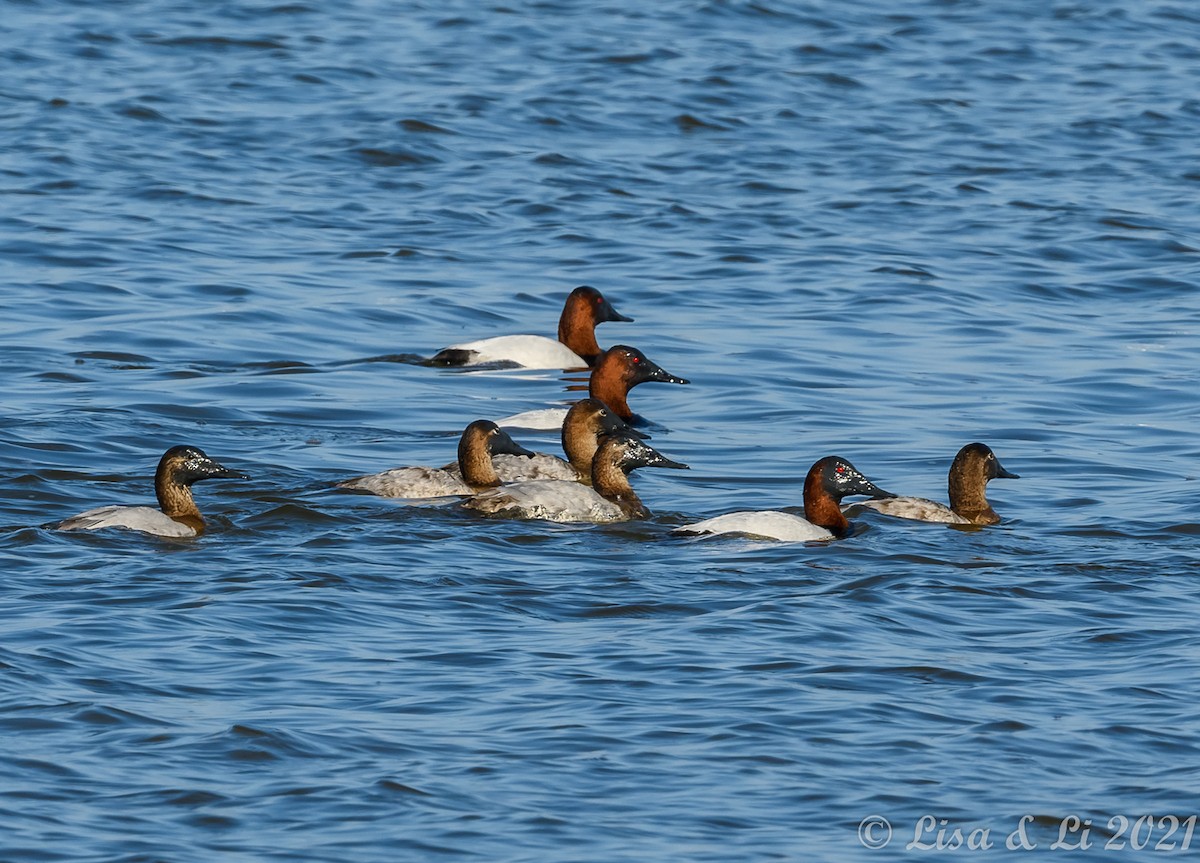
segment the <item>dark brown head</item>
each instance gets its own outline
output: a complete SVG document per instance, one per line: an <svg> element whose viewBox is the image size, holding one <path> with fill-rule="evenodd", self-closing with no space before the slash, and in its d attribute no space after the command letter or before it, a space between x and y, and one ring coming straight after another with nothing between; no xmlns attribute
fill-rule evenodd
<svg viewBox="0 0 1200 863"><path fill-rule="evenodd" d="M247 475L225 467L209 457L197 447L182 445L169 448L161 458L156 471L156 482L160 480L169 484L187 487L200 480L218 478L230 478L247 479Z"/></svg>
<svg viewBox="0 0 1200 863"><path fill-rule="evenodd" d="M627 421L634 417L628 406L626 397L629 390L640 383L653 381L688 385L688 380L671 375L649 359L637 348L616 344L602 354L593 369L589 382L589 395L609 406L618 416Z"/></svg>
<svg viewBox="0 0 1200 863"><path fill-rule="evenodd" d="M612 321L633 322L632 318L621 315L597 289L587 286L581 286L574 289L565 302L558 329L558 340L585 360L589 366L594 365L601 351L595 338L595 326L601 323Z"/></svg>
<svg viewBox="0 0 1200 863"><path fill-rule="evenodd" d="M986 485L993 478L1019 478L1019 476L1004 469L992 450L986 444L975 442L963 447L956 456L949 470L948 483L950 506L954 512L976 524L994 524L1000 520L986 499Z"/></svg>
<svg viewBox="0 0 1200 863"><path fill-rule="evenodd" d="M480 419L470 423L464 430L459 443L459 459L463 458L467 451L473 449L482 450L489 456L499 454L510 454L533 458L535 453L515 443L509 435L493 421Z"/></svg>
<svg viewBox="0 0 1200 863"><path fill-rule="evenodd" d="M805 516L809 522L829 530L836 535L842 535L849 529L849 523L841 511L840 503L844 497L852 495L865 495L876 499L896 496L877 487L844 458L829 456L816 461L810 469L806 477L804 489L804 500Z"/></svg>
<svg viewBox="0 0 1200 863"><path fill-rule="evenodd" d="M603 436L612 434L625 433L640 437L641 433L634 431L619 417L601 401L587 397L575 403L569 410L562 426L561 437L563 449L572 465L584 476L589 476L593 458Z"/></svg>
<svg viewBox="0 0 1200 863"><path fill-rule="evenodd" d="M155 490L160 509L167 515L191 526L199 533L203 531L204 525L191 493L192 484L205 479L224 478L247 479L247 475L227 468L209 457L197 447L182 445L169 448L161 458L155 473Z"/></svg>
<svg viewBox="0 0 1200 863"><path fill-rule="evenodd" d="M617 433L603 438L594 457L591 470L593 488L602 496L617 503L632 517L645 517L648 513L630 486L628 475L637 467L660 467L680 469L688 469L687 465L668 459L640 438L624 433Z"/></svg>

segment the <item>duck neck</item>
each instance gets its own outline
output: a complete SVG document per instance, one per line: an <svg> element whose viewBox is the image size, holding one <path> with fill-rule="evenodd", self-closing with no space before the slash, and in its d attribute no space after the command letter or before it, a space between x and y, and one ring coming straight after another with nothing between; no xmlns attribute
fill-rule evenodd
<svg viewBox="0 0 1200 863"><path fill-rule="evenodd" d="M582 481L591 483L591 466L595 453L598 448L596 432L585 422L581 422L570 413L562 431L562 446L570 464Z"/></svg>
<svg viewBox="0 0 1200 863"><path fill-rule="evenodd" d="M558 340L568 348L582 358L589 366L593 366L601 353L595 334L595 323L589 314L576 312L573 303L569 303L564 309L558 325Z"/></svg>
<svg viewBox="0 0 1200 863"><path fill-rule="evenodd" d="M627 402L628 387L622 376L613 373L615 368L602 366L593 370L589 382L589 397L599 400L609 407L616 415L627 422L632 422L633 414Z"/></svg>
<svg viewBox="0 0 1200 863"><path fill-rule="evenodd" d="M1000 518L991 507L986 498L986 479L981 476L974 477L966 476L960 473L952 473L949 479L949 491L950 507L952 511L974 524L994 524L999 522Z"/></svg>
<svg viewBox="0 0 1200 863"><path fill-rule="evenodd" d="M648 512L631 486L628 475L618 466L604 459L595 459L591 468L592 486L597 493L618 506L631 518L646 518Z"/></svg>
<svg viewBox="0 0 1200 863"><path fill-rule="evenodd" d="M477 488L488 488L500 485L500 480L493 463L486 439L472 432L463 436L460 440L458 452L459 467L465 484Z"/></svg>
<svg viewBox="0 0 1200 863"><path fill-rule="evenodd" d="M804 505L805 517L810 523L828 530L836 536L844 536L849 530L850 524L842 512L838 501L825 489L819 473L811 472L806 479L804 491Z"/></svg>
<svg viewBox="0 0 1200 863"><path fill-rule="evenodd" d="M156 476L155 483L156 495L161 511L170 518L193 529L197 536L205 531L205 522L195 503L190 486L171 481L167 476Z"/></svg>

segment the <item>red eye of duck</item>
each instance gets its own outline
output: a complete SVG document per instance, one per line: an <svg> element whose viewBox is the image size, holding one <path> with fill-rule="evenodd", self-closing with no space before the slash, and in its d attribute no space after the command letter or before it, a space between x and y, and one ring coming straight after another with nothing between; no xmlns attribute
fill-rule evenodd
<svg viewBox="0 0 1200 863"><path fill-rule="evenodd" d="M836 472L839 474L844 474L846 470L844 466L839 464L836 468Z"/></svg>
<svg viewBox="0 0 1200 863"><path fill-rule="evenodd" d="M603 302L603 297L598 295L595 299L595 304L599 304Z"/></svg>

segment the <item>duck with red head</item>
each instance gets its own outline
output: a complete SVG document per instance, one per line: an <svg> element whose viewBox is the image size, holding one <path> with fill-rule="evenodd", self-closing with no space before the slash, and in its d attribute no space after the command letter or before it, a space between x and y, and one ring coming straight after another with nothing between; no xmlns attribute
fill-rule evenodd
<svg viewBox="0 0 1200 863"><path fill-rule="evenodd" d="M639 349L623 345L614 345L602 354L591 374L589 382L589 395L607 405L626 423L637 421L628 404L627 396L630 389L644 382L659 382L679 384L689 384L688 380L670 374L649 359Z"/></svg>
<svg viewBox="0 0 1200 863"><path fill-rule="evenodd" d="M623 345L615 345L603 353L590 374L588 388L590 397L608 406L616 416L629 425L650 423L633 413L627 402L629 390L641 383L652 381L688 385L688 380L669 374L648 358L639 349ZM499 420L500 425L520 428L546 430L561 427L566 413L565 408L542 408L523 412Z"/></svg>
<svg viewBox="0 0 1200 863"><path fill-rule="evenodd" d="M563 480L590 483L593 457L604 435L620 433L641 434L631 429L604 404L595 399L587 398L577 402L567 411L560 433L561 443L568 460L546 453L537 453L531 458L505 454L494 454L492 460L496 473L502 482L514 482L532 480ZM445 469L460 476L457 464L450 464Z"/></svg>
<svg viewBox="0 0 1200 863"><path fill-rule="evenodd" d="M589 286L581 286L574 289L567 298L559 321L557 341L543 336L527 335L501 336L453 345L440 350L427 364L438 366L470 366L493 363L505 363L532 369L576 369L591 367L602 352L595 337L595 328L598 324L611 321L632 322L632 318L620 314L598 290Z"/></svg>
<svg viewBox="0 0 1200 863"><path fill-rule="evenodd" d="M227 468L213 460L195 446L174 446L166 451L161 458L155 473L155 489L159 510L146 506L109 506L93 509L67 519L56 525L57 530L72 531L119 527L166 537L193 537L201 535L205 529L205 523L193 498L191 486L200 480L226 478L247 479L245 474Z"/></svg>
<svg viewBox="0 0 1200 863"><path fill-rule="evenodd" d="M803 493L805 518L778 511L734 512L676 528L677 532L701 534L741 534L786 541L821 541L844 537L850 533L850 524L839 506L843 498L852 495L866 495L876 498L892 497L891 493L884 491L876 486L846 460L836 456L828 456L815 462L806 476Z"/></svg>
<svg viewBox="0 0 1200 863"><path fill-rule="evenodd" d="M955 524L992 525L1000 522L1000 516L993 510L986 497L986 485L993 478L1020 478L1002 466L992 450L985 444L974 442L962 447L953 461L948 473L949 506L924 498L910 497L895 497L883 500L865 501L862 505L887 515L911 520Z"/></svg>

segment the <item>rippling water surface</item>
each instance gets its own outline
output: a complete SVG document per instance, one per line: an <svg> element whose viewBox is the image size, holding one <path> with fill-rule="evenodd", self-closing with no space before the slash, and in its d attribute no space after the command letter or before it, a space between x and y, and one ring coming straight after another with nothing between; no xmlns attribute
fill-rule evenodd
<svg viewBox="0 0 1200 863"><path fill-rule="evenodd" d="M1197 486L1200 13L1188 2L630 2L268 3L0 2L0 276L3 280L0 581L0 859L7 861L419 860L570 861L884 860L900 856L927 815L948 832L990 829L991 856L1051 856L1070 815L1092 822L1090 859L1142 859L1189 845L1200 753ZM439 370L402 361L482 334L553 333L565 293L580 283L598 286L632 322L602 325L600 343L631 343L691 386L643 385L630 396L662 451L692 468L634 475L652 519L602 528L507 521L330 490L338 479L391 466L448 462L466 422L570 402L572 379L556 372ZM857 536L824 546L673 536L673 525L735 509L799 507L802 475L819 456L839 453L889 490L943 499L948 461L969 440L985 440L1019 478L989 487L1002 525L971 531L863 515ZM166 541L121 531L61 535L46 526L93 505L152 502L151 471L163 449L191 442L253 479L197 486L211 531L196 541ZM513 431L521 442L554 452L555 433ZM1034 852L1005 850L1023 815Z"/></svg>

